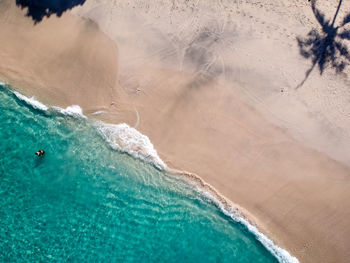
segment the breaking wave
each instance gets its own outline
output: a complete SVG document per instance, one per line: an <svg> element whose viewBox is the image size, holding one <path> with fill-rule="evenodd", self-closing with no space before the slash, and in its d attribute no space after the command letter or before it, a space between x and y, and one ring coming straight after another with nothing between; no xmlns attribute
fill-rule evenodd
<svg viewBox="0 0 350 263"><path fill-rule="evenodd" d="M28 104L34 108L37 109L41 110L46 111L50 108L48 107L42 103L37 100L36 100L34 96L30 98L23 95L18 92L14 91L14 95L20 100L26 102L24 103Z"/></svg>
<svg viewBox="0 0 350 263"><path fill-rule="evenodd" d="M157 153L153 145L147 136L144 135L135 129L124 123L115 125L113 124L107 124L100 122L96 125L98 130L101 135L108 143L113 149L119 150L127 153L137 158L141 159L154 165L159 169L165 169L166 165L160 158Z"/></svg>

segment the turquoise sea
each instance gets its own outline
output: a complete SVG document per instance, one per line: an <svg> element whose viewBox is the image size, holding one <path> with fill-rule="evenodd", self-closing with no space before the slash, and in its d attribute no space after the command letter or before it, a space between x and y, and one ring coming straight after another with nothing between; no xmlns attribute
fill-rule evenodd
<svg viewBox="0 0 350 263"><path fill-rule="evenodd" d="M49 108L41 104L36 105L14 93L9 86L0 85L0 148L2 152L0 160L0 262L204 262L291 262L292 258L287 253L271 247L267 249L249 229L246 225L235 221L208 198L198 192L194 186L175 176L167 174L148 162L135 158L136 152L123 153L110 145L106 136L97 128L96 121L76 116L70 116L68 111ZM34 153L41 148L47 152L40 159Z"/></svg>

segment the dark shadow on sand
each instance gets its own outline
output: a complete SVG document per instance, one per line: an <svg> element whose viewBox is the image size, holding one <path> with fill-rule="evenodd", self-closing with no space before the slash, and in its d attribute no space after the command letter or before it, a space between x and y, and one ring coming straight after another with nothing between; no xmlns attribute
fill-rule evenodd
<svg viewBox="0 0 350 263"><path fill-rule="evenodd" d="M350 21L350 13L346 15L342 22L337 27L335 23L343 0L339 0L337 9L332 20L328 20L325 16L316 6L317 0L311 0L311 7L314 15L321 27L321 29L317 29L313 28L307 35L306 37L297 37L297 40L300 51L300 53L303 57L312 61L312 66L305 72L305 77L297 87L298 88L302 86L308 78L312 71L317 66L322 76L325 68L330 65L337 73L342 72L346 67L350 61L350 53L345 43L345 40L350 40L350 29L346 29L345 27Z"/></svg>
<svg viewBox="0 0 350 263"><path fill-rule="evenodd" d="M27 16L32 18L35 24L40 22L44 17L49 17L53 14L57 15L59 18L65 11L69 10L78 5L83 5L86 0L16 0L16 5L23 9L27 8Z"/></svg>

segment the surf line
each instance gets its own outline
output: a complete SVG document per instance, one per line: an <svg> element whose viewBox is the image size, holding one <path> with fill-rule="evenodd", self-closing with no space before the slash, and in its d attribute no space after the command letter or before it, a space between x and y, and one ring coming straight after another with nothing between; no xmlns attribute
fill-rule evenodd
<svg viewBox="0 0 350 263"><path fill-rule="evenodd" d="M205 182L201 177L196 174L171 168L168 168L165 170L172 174L176 175L185 179L194 186L196 191L208 199L221 210L222 214L223 213L234 221L241 224L245 226L248 230L271 254L275 256L280 263L299 263L299 260L295 257L291 255L288 251L282 248L277 245L269 238L259 230L257 225L253 223L249 218L254 217L249 215L248 211L244 213L245 209L235 204L221 194L211 185Z"/></svg>
<svg viewBox="0 0 350 263"><path fill-rule="evenodd" d="M270 239L260 231L256 225L252 223L242 211L243 209L234 204L218 192L214 187L207 183L199 176L193 173L170 168L162 161L150 140L147 136L141 133L137 130L124 123L118 124L107 124L101 121L94 120L96 127L100 134L113 149L126 153L138 159L140 159L153 165L160 170L185 178L191 184L196 188L197 192L210 200L226 215L236 222L243 224L268 251L277 258L280 263L299 263L297 258L289 254L289 252L278 246ZM87 119L79 105L68 106L66 109L54 106L47 106L33 97L30 98L16 91L11 90L9 86L4 83L0 83L0 86L5 86L20 100L24 102L29 106L39 110L46 111L51 109L62 114L77 118L82 118ZM137 111L137 121L134 127L137 127L139 120L139 115Z"/></svg>

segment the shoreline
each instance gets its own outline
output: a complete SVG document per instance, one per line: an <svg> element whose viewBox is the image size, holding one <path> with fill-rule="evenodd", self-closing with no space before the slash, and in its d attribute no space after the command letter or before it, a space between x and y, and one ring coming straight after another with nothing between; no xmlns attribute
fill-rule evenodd
<svg viewBox="0 0 350 263"><path fill-rule="evenodd" d="M348 124L346 117L347 108L339 103L334 109L323 106L324 98L334 100L329 104L341 102L338 97L330 97L324 90L333 85L342 92L341 81L333 81L334 76L330 74L323 78L314 75L306 87L298 91L292 89L293 81L302 74L307 65L303 61L283 55L282 45L272 45L287 40L283 35L277 43L267 39L254 41L245 37L241 31L233 32L236 39L231 39L229 34L219 32L223 42L234 41L239 52L234 56L218 44L214 48L230 61L240 60L237 65L230 64L222 67L227 74L222 74L220 66L213 61L203 70L201 56L212 58L202 47L208 45L207 32L189 46L185 43L178 44L174 36L172 42L162 33L174 28L160 23L164 20L152 20L153 14L147 15L138 7L127 16L117 16L119 9L125 11L122 4L108 15L104 10L112 3L107 3L96 7L93 1L59 18L51 17L34 26L24 13L6 1L0 2L0 15L7 14L0 19L0 25L5 31L2 37L3 49L0 53L0 74L21 92L30 96L34 95L41 101L64 108L73 104L81 105L88 117L97 118L107 123L126 123L131 126L137 124L137 129L150 138L162 160L170 167L193 172L187 174L197 174L228 200L242 208L265 233L302 262L345 262L349 252L349 201L350 195L347 190L350 185L346 155L347 145L346 129ZM271 45L275 52L281 56L281 61L268 60L272 70L253 58L266 50L266 57L262 56L263 61L269 57ZM167 46L185 46L183 62L179 63L177 53ZM291 72L290 77L285 74L283 81L275 74L286 65L285 72ZM156 24L165 27L160 29L139 27L140 24L151 25ZM244 10L259 18L253 6ZM343 164L337 161L331 156L345 156ZM296 141L293 130L301 130L301 137ZM313 86L320 88L320 92L313 94ZM205 24L207 18L198 17L199 21ZM183 36L192 36L193 32L187 31ZM245 52L250 56L250 60L243 56ZM296 32L303 31L295 25ZM136 34L144 43L134 38ZM277 121L270 121L275 114ZM56 38L51 40L53 30ZM252 54L255 47L259 52ZM248 68L248 61L254 68ZM179 11L175 15L184 16ZM303 12L306 17L311 13Z"/></svg>
<svg viewBox="0 0 350 263"><path fill-rule="evenodd" d="M183 171L179 171L175 169L170 168L168 172L174 175L185 179L189 183L193 185L199 193L199 194L203 195L216 205L221 212L227 216L232 220L237 223L244 225L253 236L281 263L298 263L299 261L296 257L290 254L286 249L281 247L264 232L261 228L262 226L254 216L242 207L239 206L228 199L224 196L211 185L206 182L198 175L189 172Z"/></svg>
<svg viewBox="0 0 350 263"><path fill-rule="evenodd" d="M280 245L281 240L273 234L273 231L269 230L263 222L251 212L249 211L239 204L234 202L223 194L213 186L200 176L195 173L190 172L176 168L171 165L166 164L166 166L161 168L160 169L168 173L178 176L194 186L200 194L202 194L212 201L222 212L236 222L245 225L249 230L263 245L271 253L281 262L299 262L299 258L296 258L294 254L289 249L285 251L285 247ZM129 152L122 149L116 149L120 151L125 152L133 157L145 162L149 163L159 170L159 166L146 158L141 158ZM102 121L92 113L87 117L96 121ZM271 243L265 244L260 238L259 234L263 235L264 239ZM6 81L0 83L14 87ZM27 96L14 90L14 92L19 94L29 99ZM252 231L250 227L256 228L257 233ZM60 107L50 106L54 109L61 109ZM66 114L64 108L62 108L62 114ZM81 114L70 114L73 117ZM25 100L24 101L28 104L32 103ZM43 104L39 101L37 101L41 104L46 106L47 104ZM68 106L66 107L69 108L76 105ZM81 113L84 118L85 116L82 111ZM121 125L118 123L114 126ZM44 110L40 106L39 109ZM107 121L106 125L110 125ZM147 136L140 132L143 136ZM300 262L304 262L302 258ZM131 126L128 127L135 129ZM21 100L23 100L17 96Z"/></svg>
<svg viewBox="0 0 350 263"><path fill-rule="evenodd" d="M235 222L244 225L253 236L281 263L299 263L298 259L288 253L289 252L275 244L276 243L260 230L257 220L248 211L234 203L221 194L211 185L206 182L198 175L189 172L177 170L166 166L161 166L152 156L152 161L144 157L149 155L147 151L148 150L154 151L152 148L142 152L141 156L135 155L126 148L119 147L115 148L111 142L104 136L103 136L106 143L112 146L113 149L127 154L134 158L147 163L164 172L181 178L194 187L198 194L203 195L216 205L221 212L230 218ZM64 109L51 105L48 106L37 100L34 97L30 98L16 91L11 84L4 82L0 82L1 85L3 86L16 96L18 100L25 102L29 106L44 112L50 110L54 110L64 115L70 116L74 118L87 118L83 113L78 105L73 105ZM119 126L125 124L119 124L112 127L115 129ZM102 123L102 125L106 126L110 125L107 123ZM96 122L101 122L97 119L91 119ZM140 136L148 137L140 133ZM151 141L149 146L153 147ZM156 157L158 157L156 151L155 153ZM128 128L135 129L128 126ZM155 155L152 152L151 155Z"/></svg>

